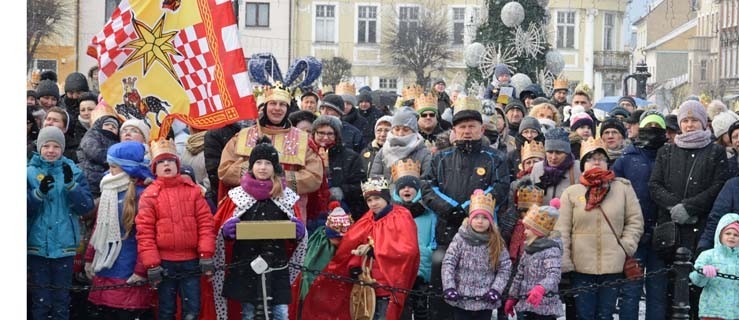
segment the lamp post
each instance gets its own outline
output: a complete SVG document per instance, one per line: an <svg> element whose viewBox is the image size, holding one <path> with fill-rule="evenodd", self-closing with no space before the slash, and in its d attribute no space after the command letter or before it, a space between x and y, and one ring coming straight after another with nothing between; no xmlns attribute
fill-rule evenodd
<svg viewBox="0 0 739 320"><path fill-rule="evenodd" d="M625 77L623 81L623 96L628 96L628 80L632 78L636 80L637 84L636 89L636 97L646 100L646 89L647 79L651 77L651 75L648 71L648 68L645 62L642 59L636 66L636 71L633 73Z"/></svg>

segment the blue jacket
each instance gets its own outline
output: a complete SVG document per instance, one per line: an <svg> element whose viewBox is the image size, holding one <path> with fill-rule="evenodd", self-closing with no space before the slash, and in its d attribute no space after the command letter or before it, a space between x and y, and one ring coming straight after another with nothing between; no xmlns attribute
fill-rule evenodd
<svg viewBox="0 0 739 320"><path fill-rule="evenodd" d="M648 243L651 239L653 230L657 222L657 206L651 197L648 184L656 158L657 150L652 150L643 148L639 148L631 144L624 149L622 157L617 159L611 168L617 176L630 180L639 201L644 221L644 233L641 239L640 244Z"/></svg>
<svg viewBox="0 0 739 320"><path fill-rule="evenodd" d="M722 217L723 216L728 213L735 213L739 212L739 177L735 177L728 180L723 187L717 197L709 214L704 231L703 232L698 243L698 248L705 249L713 248L714 240L714 233L716 233L717 225Z"/></svg>
<svg viewBox="0 0 739 320"><path fill-rule="evenodd" d="M407 207L412 213L417 227L419 251L420 255L420 261L418 275L424 279L427 283L430 282L432 259L432 254L437 246L435 238L435 232L437 217L433 211L424 206L424 212L418 215L413 213L412 209ZM412 204L422 205L421 201L422 195L419 189L414 199L408 204L401 199L397 191L393 191L392 197L394 202L406 206L412 206Z"/></svg>
<svg viewBox="0 0 739 320"><path fill-rule="evenodd" d="M712 278L708 278L694 270L689 276L691 280L695 285L703 288L700 298L699 307L699 315L701 318L706 317L728 319L739 319L739 289L739 284L734 280L717 277ZM717 268L719 273L728 274L736 276L739 275L739 248L730 248L720 243L720 231L725 227L731 223L739 221L739 214L731 213L723 216L719 222L716 233L714 237L714 249L707 250L700 254L696 260L695 265L696 269L701 270L704 265L711 265Z"/></svg>
<svg viewBox="0 0 739 320"><path fill-rule="evenodd" d="M75 165L73 161L65 157L51 162L42 159L39 154L35 153L27 165L27 254L50 258L58 258L74 256L80 241L80 234L77 216L89 214L94 207L93 199L88 186L87 181L81 170ZM41 180L48 174L52 175L55 181L52 189L45 195L40 192L39 187ZM62 166L64 162L72 168L73 178L71 185L65 186Z"/></svg>
<svg viewBox="0 0 739 320"><path fill-rule="evenodd" d="M108 269L103 269L95 274L98 276L122 279L127 279L133 274L137 259L136 229L134 224L127 238L121 240L121 249L119 254L112 266ZM123 238L125 234L125 230L123 224L123 215L124 201L127 191L118 192L118 215L121 238ZM136 202L138 202L140 195L146 187L145 185L136 185Z"/></svg>

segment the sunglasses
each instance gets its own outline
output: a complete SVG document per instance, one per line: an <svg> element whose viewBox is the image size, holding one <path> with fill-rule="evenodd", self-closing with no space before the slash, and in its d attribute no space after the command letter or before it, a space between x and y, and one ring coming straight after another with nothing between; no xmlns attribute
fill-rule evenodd
<svg viewBox="0 0 739 320"><path fill-rule="evenodd" d="M435 113L423 113L419 116L422 118L430 118L435 117Z"/></svg>

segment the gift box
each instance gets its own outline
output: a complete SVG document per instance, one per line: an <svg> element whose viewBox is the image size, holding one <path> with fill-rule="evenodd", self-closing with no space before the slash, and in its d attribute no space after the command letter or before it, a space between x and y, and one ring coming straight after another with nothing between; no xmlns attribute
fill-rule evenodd
<svg viewBox="0 0 739 320"><path fill-rule="evenodd" d="M296 226L294 222L287 220L281 220L277 221L243 221L236 224L236 240L251 240L274 239L296 239Z"/></svg>

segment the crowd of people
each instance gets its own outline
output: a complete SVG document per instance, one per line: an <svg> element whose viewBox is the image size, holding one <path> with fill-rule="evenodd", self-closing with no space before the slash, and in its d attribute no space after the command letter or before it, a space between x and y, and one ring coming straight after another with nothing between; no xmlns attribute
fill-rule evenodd
<svg viewBox="0 0 739 320"><path fill-rule="evenodd" d="M304 92L300 97L278 84L266 87L257 98L259 117L208 131L179 123L166 139L151 137L147 119L124 119L99 98L83 73L67 75L61 96L56 74L46 71L27 93L27 233L29 316L34 319L261 319L385 319L509 319L613 319L639 319L640 299L646 299L646 319L667 319L673 302L670 272L622 282L633 258L649 273L671 267L678 246L692 250L695 269L690 275L690 312L693 319L739 319L739 282L720 275L739 275L739 116L719 100L708 102L691 97L665 115L654 106L642 107L625 95L609 113L594 110L592 90L584 83L571 90L566 80L556 79L551 98L535 83L516 93L509 81L513 73L504 65L497 65L493 83L478 95L448 89L441 79L427 89L414 85L405 88L394 106L375 104L370 89L342 81L333 92ZM74 285L91 285L93 289L81 292L69 290ZM574 296L558 294L561 290L584 288ZM409 295L399 288L439 294ZM362 286L359 281L380 286Z"/></svg>

